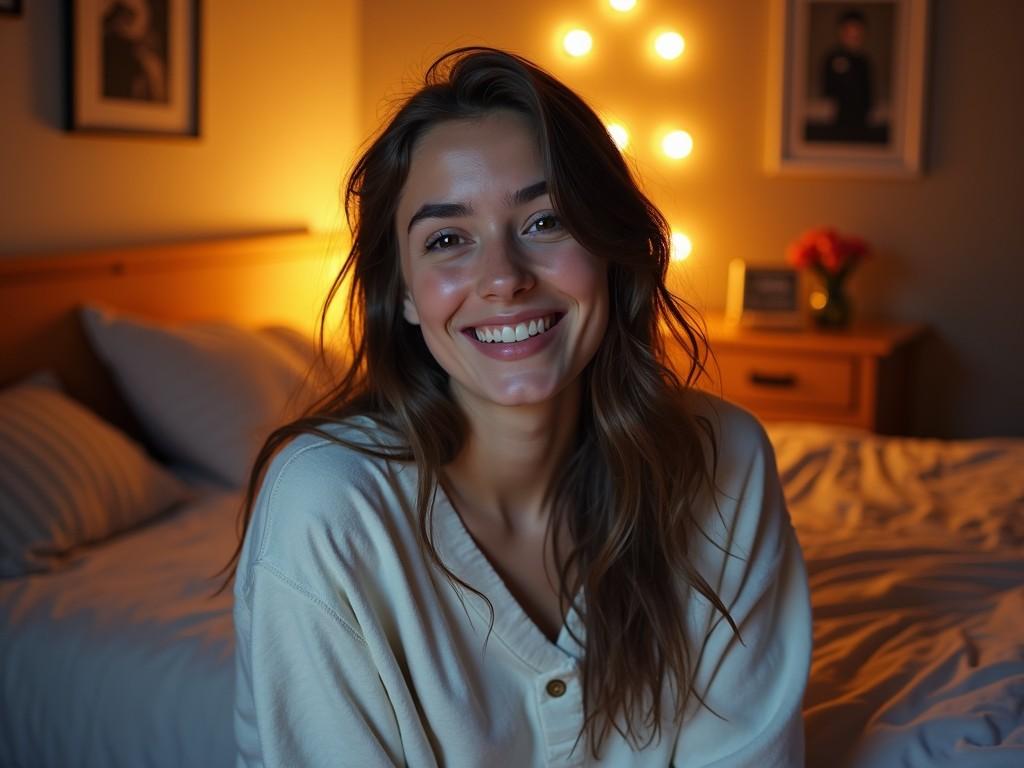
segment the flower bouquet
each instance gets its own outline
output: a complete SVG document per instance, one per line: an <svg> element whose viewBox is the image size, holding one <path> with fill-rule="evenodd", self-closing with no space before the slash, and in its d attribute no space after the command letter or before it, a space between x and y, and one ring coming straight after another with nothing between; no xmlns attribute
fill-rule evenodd
<svg viewBox="0 0 1024 768"><path fill-rule="evenodd" d="M859 237L840 234L835 228L821 227L806 231L787 247L787 260L793 266L800 269L810 269L817 273L822 280L825 298L811 304L815 312L815 321L819 326L836 328L848 326L851 314L851 306L844 290L844 282L853 269L869 254L869 245Z"/></svg>

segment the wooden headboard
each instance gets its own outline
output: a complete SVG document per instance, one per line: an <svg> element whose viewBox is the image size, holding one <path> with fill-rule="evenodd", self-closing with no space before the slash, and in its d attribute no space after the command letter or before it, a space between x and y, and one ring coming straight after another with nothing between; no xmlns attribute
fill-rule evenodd
<svg viewBox="0 0 1024 768"><path fill-rule="evenodd" d="M269 324L285 324L313 332L317 314L341 262L344 243L340 236L294 232L278 234L44 255L0 257L0 387L41 369L55 371L68 393L110 421L138 436L138 429L109 376L87 342L76 309L86 302L97 302L163 321L228 320L250 327Z"/></svg>

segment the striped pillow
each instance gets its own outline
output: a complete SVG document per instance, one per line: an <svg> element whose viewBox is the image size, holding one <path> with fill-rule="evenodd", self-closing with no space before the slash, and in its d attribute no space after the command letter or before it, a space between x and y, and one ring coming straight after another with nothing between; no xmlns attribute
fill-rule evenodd
<svg viewBox="0 0 1024 768"><path fill-rule="evenodd" d="M290 419L304 406L303 385L312 361L302 356L295 348L267 334L226 323L163 324L96 306L85 306L80 312L88 337L102 360L111 368L123 394L155 446L174 461L200 468L233 487L244 486L258 449L272 429Z"/></svg>
<svg viewBox="0 0 1024 768"><path fill-rule="evenodd" d="M188 488L148 458L140 446L56 389L26 382L0 391L0 576L7 577L54 569L63 554L82 544L96 542L151 518L189 497Z"/></svg>

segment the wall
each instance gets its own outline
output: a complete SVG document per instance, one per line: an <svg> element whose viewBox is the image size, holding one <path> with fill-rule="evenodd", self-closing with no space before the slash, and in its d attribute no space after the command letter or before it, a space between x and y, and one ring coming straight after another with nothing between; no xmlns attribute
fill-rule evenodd
<svg viewBox="0 0 1024 768"><path fill-rule="evenodd" d="M68 134L62 131L61 1L33 0L25 3L22 17L0 16L0 230L0 254L144 242L302 226L329 228L337 221L339 183L361 129L356 118L359 50L359 0L309 0L287 4L241 0L202 1L201 137L197 139L124 138Z"/></svg>
<svg viewBox="0 0 1024 768"><path fill-rule="evenodd" d="M762 172L768 20L768 0L639 1L633 14L618 16L599 0L557 3L529 0L506 4L437 0L428 4L396 0L366 2L362 19L362 113L369 132L393 98L411 85L434 55L456 45L483 43L520 51L563 78L603 113L620 117L636 127L635 159L649 191L673 223L688 231L695 251L674 276L678 286L703 309L724 306L726 265L735 255L764 263L781 258L786 243L806 227L828 223L862 235L875 245L878 256L853 277L851 288L862 316L926 322L932 333L918 348L910 420L915 433L934 436L1024 435L1024 350L1020 296L1024 279L1024 229L1020 221L1024 191L1024 156L1020 139L1024 102L1006 89L1024 69L1024 49L1017 38L1024 23L1024 4L1016 0L939 0L933 3L932 54L927 120L928 170L922 178L906 181L777 178ZM675 119L695 136L695 151L688 160L673 165L660 159L646 138ZM641 51L651 29L660 24L676 25L689 44L678 66L659 66ZM594 52L583 61L567 59L557 48L558 31L575 22L586 26L595 36Z"/></svg>
<svg viewBox="0 0 1024 768"><path fill-rule="evenodd" d="M0 17L0 253L32 252L309 225L327 229L338 223L337 188L356 144L377 125L387 99L413 83L433 55L455 44L484 43L518 49L559 74L595 104L635 125L635 159L651 194L695 243L694 255L674 277L698 306L713 309L723 305L726 263L736 255L759 261L778 259L788 240L805 227L827 222L861 234L876 245L879 255L854 277L852 288L862 315L926 321L933 333L919 349L912 418L916 433L946 436L1024 433L1024 376L1020 300L1024 271L1024 228L1020 224L1024 159L1019 136L1024 104L1007 89L1024 69L1024 50L1016 36L1024 26L1024 4L1016 0L937 0L934 4L928 123L929 170L914 181L818 180L767 177L761 170L765 104L764 69L768 45L768 0L641 0L629 17L618 17L600 0L522 0L514 4L437 0L308 0L292 4L207 0L203 4L202 136L198 141L74 136L60 131L60 0L31 0L20 18ZM681 121L697 141L695 153L682 164L664 164L644 139L671 120ZM659 66L639 52L650 28L660 23L677 25L689 44L678 67ZM596 33L595 53L584 62L570 62L557 52L557 29L583 22Z"/></svg>

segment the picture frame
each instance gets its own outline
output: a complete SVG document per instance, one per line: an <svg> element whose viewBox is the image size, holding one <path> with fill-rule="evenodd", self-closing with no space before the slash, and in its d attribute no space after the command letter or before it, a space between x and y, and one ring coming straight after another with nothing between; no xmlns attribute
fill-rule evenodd
<svg viewBox="0 0 1024 768"><path fill-rule="evenodd" d="M0 15L20 16L22 11L22 5L21 0L0 0Z"/></svg>
<svg viewBox="0 0 1024 768"><path fill-rule="evenodd" d="M152 135L191 138L199 137L200 0L65 0L65 130L74 132Z"/></svg>
<svg viewBox="0 0 1024 768"><path fill-rule="evenodd" d="M727 323L746 327L783 330L803 328L807 323L807 287L800 270L784 266L755 266L747 264L743 259L736 258L730 261L728 271L725 319Z"/></svg>
<svg viewBox="0 0 1024 768"><path fill-rule="evenodd" d="M772 0L769 60L766 165L769 173L832 176L914 177L923 173L923 144L930 0Z"/></svg>

